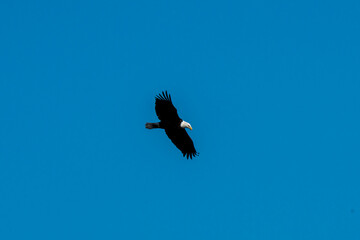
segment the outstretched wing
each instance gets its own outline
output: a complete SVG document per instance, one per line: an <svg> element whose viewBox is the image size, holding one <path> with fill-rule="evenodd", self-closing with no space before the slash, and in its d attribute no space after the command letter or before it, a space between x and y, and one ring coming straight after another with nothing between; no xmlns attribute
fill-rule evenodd
<svg viewBox="0 0 360 240"><path fill-rule="evenodd" d="M198 155L198 154L195 149L193 142L189 135L187 133L185 129L181 128L166 128L165 131L167 135L174 144L183 154L183 156L186 156L188 160L188 158L192 159L192 157L194 157Z"/></svg>
<svg viewBox="0 0 360 240"><path fill-rule="evenodd" d="M174 107L172 103L170 94L169 94L165 91L155 97L155 110L159 120L167 122L179 122L180 120L179 116L178 116L176 108Z"/></svg>

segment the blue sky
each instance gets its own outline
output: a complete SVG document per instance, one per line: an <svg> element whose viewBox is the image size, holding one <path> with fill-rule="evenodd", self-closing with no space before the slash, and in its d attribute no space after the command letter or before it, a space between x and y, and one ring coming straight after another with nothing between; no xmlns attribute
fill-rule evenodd
<svg viewBox="0 0 360 240"><path fill-rule="evenodd" d="M0 23L2 35L0 42L0 239L283 239L360 239L360 150L360 14L359 1L168 1L5 1L0 2ZM181 117L192 124L191 136L200 155L192 161L184 159L161 130L144 129L145 122L155 121L154 96L163 90L169 91Z"/></svg>

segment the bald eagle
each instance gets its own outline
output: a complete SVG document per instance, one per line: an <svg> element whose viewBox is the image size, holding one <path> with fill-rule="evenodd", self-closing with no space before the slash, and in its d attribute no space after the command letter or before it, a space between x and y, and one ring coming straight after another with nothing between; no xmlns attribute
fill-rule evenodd
<svg viewBox="0 0 360 240"><path fill-rule="evenodd" d="M182 153L184 157L192 159L194 157L198 155L198 152L196 151L192 140L187 133L185 129L186 128L192 129L191 125L187 122L183 120L178 116L176 108L173 106L170 94L165 91L155 97L155 110L160 122L154 123L146 123L145 126L147 129L151 129L158 128L164 129L167 135L173 143Z"/></svg>

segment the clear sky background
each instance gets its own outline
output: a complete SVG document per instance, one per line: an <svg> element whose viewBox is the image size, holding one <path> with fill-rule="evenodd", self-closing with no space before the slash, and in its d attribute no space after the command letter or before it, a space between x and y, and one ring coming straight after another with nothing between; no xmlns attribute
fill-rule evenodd
<svg viewBox="0 0 360 240"><path fill-rule="evenodd" d="M0 239L275 239L279 240L316 239L360 239L360 1L348 1L158 1L15 1L2 0L0 6ZM145 122L157 121L154 106L154 96L163 90L169 91L181 117L192 124L194 131L188 131L201 155L193 160L186 160L170 141L162 130L148 130L144 128Z"/></svg>

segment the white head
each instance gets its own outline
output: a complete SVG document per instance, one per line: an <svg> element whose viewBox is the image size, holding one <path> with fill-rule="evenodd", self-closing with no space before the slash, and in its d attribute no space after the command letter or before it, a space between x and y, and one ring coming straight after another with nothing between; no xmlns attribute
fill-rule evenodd
<svg viewBox="0 0 360 240"><path fill-rule="evenodd" d="M180 125L180 127L185 128L189 128L191 131L192 129L191 125L187 122L186 121L182 121Z"/></svg>

